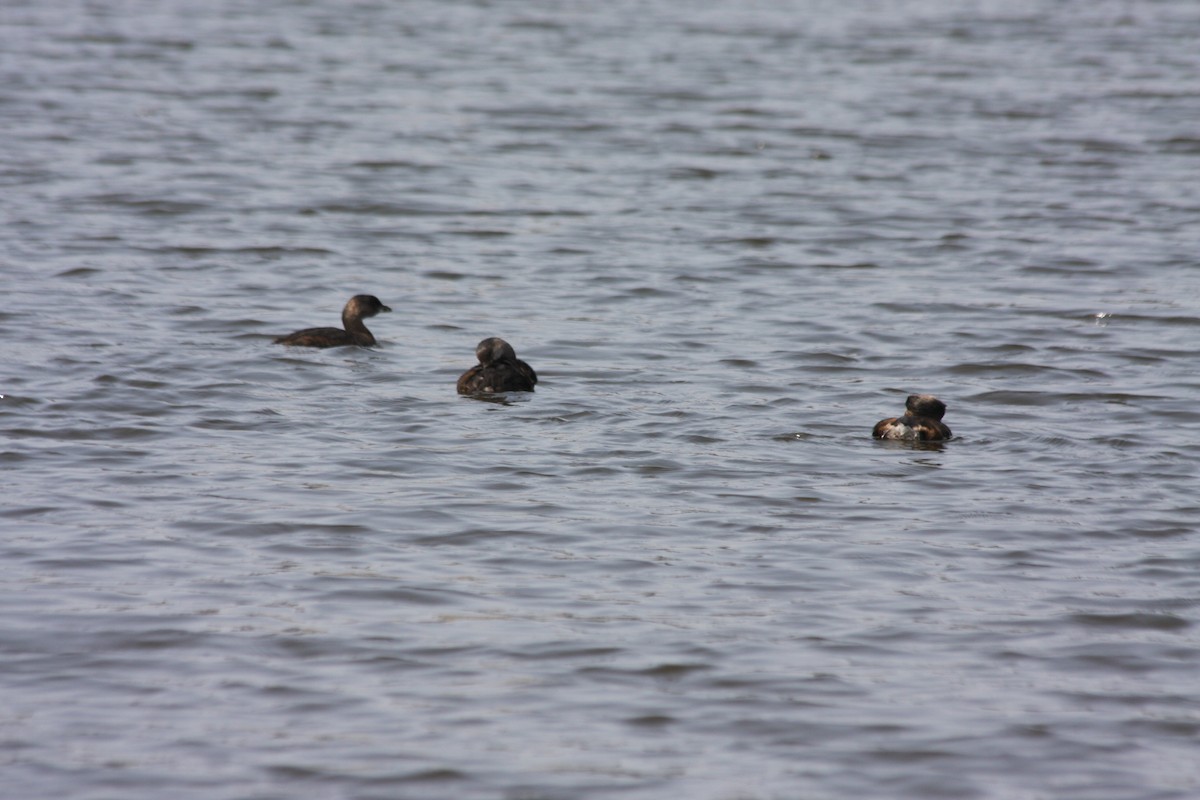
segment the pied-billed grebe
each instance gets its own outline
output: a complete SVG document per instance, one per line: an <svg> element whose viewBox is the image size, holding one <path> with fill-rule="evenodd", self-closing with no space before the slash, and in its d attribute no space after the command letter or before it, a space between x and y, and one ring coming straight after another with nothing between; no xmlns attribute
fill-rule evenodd
<svg viewBox="0 0 1200 800"><path fill-rule="evenodd" d="M390 308L373 295L356 295L349 300L343 309L342 316L343 329L325 327L304 329L275 339L273 343L282 345L325 348L354 345L363 346L372 346L376 344L376 339L363 322L363 318L372 317L382 312L391 312Z"/></svg>
<svg viewBox="0 0 1200 800"><path fill-rule="evenodd" d="M946 405L932 394L909 395L906 401L906 412L902 417L884 419L877 423L873 430L873 437L883 439L914 441L938 441L950 439L952 435L951 430L941 420L946 410Z"/></svg>
<svg viewBox="0 0 1200 800"><path fill-rule="evenodd" d="M501 338L491 337L480 341L475 351L479 364L466 371L457 381L458 394L496 393L522 391L533 391L538 379L534 370L525 362L518 359L512 346Z"/></svg>

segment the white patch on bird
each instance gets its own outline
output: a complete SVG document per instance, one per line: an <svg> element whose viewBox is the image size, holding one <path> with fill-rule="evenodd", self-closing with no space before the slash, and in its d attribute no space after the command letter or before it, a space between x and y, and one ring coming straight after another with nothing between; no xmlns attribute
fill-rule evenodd
<svg viewBox="0 0 1200 800"><path fill-rule="evenodd" d="M885 438L895 440L902 440L906 441L919 439L919 434L913 427L896 422L887 427Z"/></svg>

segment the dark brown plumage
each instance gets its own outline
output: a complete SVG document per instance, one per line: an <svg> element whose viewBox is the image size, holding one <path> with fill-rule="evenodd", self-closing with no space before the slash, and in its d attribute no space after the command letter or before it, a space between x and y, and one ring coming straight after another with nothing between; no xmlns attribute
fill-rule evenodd
<svg viewBox="0 0 1200 800"><path fill-rule="evenodd" d="M499 393L521 391L533 391L538 379L534 370L525 362L517 358L514 350L506 341L497 337L491 337L480 341L475 350L479 363L461 375L457 383L458 394Z"/></svg>
<svg viewBox="0 0 1200 800"><path fill-rule="evenodd" d="M361 346L372 346L376 344L376 339L363 322L363 318L372 317L382 312L390 312L391 308L385 305L374 295L356 295L349 300L343 309L342 316L343 329L326 327L303 329L274 340L275 344L295 346L324 348L354 345Z"/></svg>
<svg viewBox="0 0 1200 800"><path fill-rule="evenodd" d="M941 420L946 410L946 405L933 395L909 395L906 401L906 413L902 416L882 420L874 426L873 433L874 438L911 441L940 441L952 438L951 430Z"/></svg>

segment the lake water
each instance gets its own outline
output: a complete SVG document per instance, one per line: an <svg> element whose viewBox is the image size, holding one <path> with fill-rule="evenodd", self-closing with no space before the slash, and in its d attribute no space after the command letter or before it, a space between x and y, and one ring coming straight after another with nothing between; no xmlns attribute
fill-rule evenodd
<svg viewBox="0 0 1200 800"><path fill-rule="evenodd" d="M1200 406L1196 350L1200 324L1200 6L1190 0L607 2L8 0L0 11L0 482L0 762L10 798L447 798L481 800L988 798L998 800L1189 800L1200 795ZM488 403L454 394L479 339L503 335L542 376L537 392ZM372 292L395 310L369 321L379 347L299 351L270 344L282 332L335 323L347 297ZM872 424L900 412L910 391L944 398L955 440L925 447L873 441Z"/></svg>

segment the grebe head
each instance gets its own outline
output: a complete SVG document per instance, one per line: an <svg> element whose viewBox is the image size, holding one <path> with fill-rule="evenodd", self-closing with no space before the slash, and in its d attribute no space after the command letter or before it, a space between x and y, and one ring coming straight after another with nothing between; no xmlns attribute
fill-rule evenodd
<svg viewBox="0 0 1200 800"><path fill-rule="evenodd" d="M476 347L475 354L480 364L486 365L502 360L516 360L516 354L511 345L499 337L490 337L481 341Z"/></svg>
<svg viewBox="0 0 1200 800"><path fill-rule="evenodd" d="M906 401L906 410L912 414L937 420L942 420L946 410L946 405L932 394L909 395Z"/></svg>
<svg viewBox="0 0 1200 800"><path fill-rule="evenodd" d="M359 318L372 317L383 312L391 312L391 308L383 304L375 295L356 295L347 302L343 312L343 317L350 317Z"/></svg>

